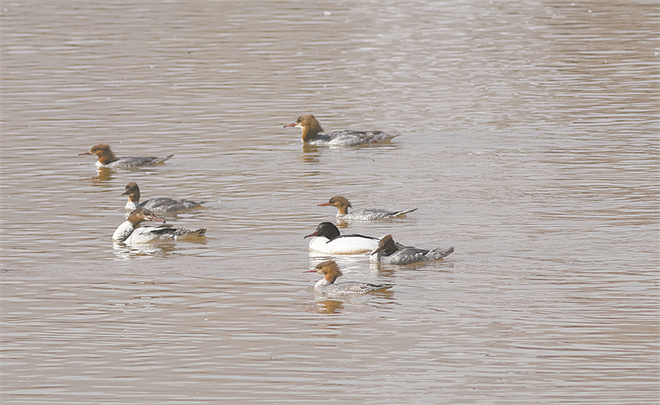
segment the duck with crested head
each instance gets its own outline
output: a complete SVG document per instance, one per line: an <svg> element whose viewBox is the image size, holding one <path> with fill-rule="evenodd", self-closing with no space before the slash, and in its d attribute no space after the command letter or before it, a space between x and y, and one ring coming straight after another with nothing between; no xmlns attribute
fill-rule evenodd
<svg viewBox="0 0 660 405"><path fill-rule="evenodd" d="M129 245L147 243L159 240L177 240L183 238L188 238L203 237L206 232L206 228L201 228L196 230L192 230L187 228L175 228L168 224L165 224L163 220L157 217L155 213L145 208L138 208L130 213L127 219L117 227L112 236L113 240ZM154 221L163 222L163 225L154 227L148 226L139 226L145 221Z"/></svg>
<svg viewBox="0 0 660 405"><path fill-rule="evenodd" d="M364 144L381 143L387 142L399 135L390 135L381 131L336 130L331 132L325 133L318 120L311 114L301 116L293 123L285 125L284 127L296 127L302 129L302 141L306 143L321 146L355 146Z"/></svg>
<svg viewBox="0 0 660 405"><path fill-rule="evenodd" d="M96 155L98 159L96 163L97 167L118 168L131 168L143 166L153 166L164 162L175 155L171 154L165 157L138 157L134 156L118 157L113 153L110 147L107 143L103 143L92 146L88 152L79 153L79 156L84 155Z"/></svg>
<svg viewBox="0 0 660 405"><path fill-rule="evenodd" d="M450 247L445 249L422 249L404 246L396 243L389 233L379 241L378 246L370 255L370 261L379 263L401 265L405 265L430 261L440 260L454 252L454 248Z"/></svg>
<svg viewBox="0 0 660 405"><path fill-rule="evenodd" d="M336 282L337 278L343 275L343 274L334 260L328 260L318 264L313 270L305 271L308 272L315 272L325 276L315 284L314 288L315 292L329 296L343 296L357 294L364 294L369 292L389 289L393 285L385 284L378 284L366 283L354 281Z"/></svg>
<svg viewBox="0 0 660 405"><path fill-rule="evenodd" d="M184 211L196 208L200 208L203 202L199 203L183 199L181 201L166 197L157 197L149 199L140 203L140 189L136 182L130 182L125 187L125 191L120 195L124 196L128 196L128 200L125 206L126 209L132 211L138 208L145 208L150 210L155 213L160 214L172 213Z"/></svg>
<svg viewBox="0 0 660 405"><path fill-rule="evenodd" d="M358 254L367 253L377 248L378 244L379 238L355 234L351 235L341 235L337 227L333 224L329 222L321 222L313 233L305 236L305 238L312 237L309 243L309 250L315 252L332 255L353 254Z"/></svg>
<svg viewBox="0 0 660 405"><path fill-rule="evenodd" d="M352 211L350 214L348 209L352 207L351 203L345 198L341 196L336 196L331 198L327 203L317 204L317 206L332 206L338 209L337 215L336 215L339 220L350 220L365 221L383 219L400 218L405 217L406 214L416 211L417 208L406 210L393 211L376 208L366 208Z"/></svg>

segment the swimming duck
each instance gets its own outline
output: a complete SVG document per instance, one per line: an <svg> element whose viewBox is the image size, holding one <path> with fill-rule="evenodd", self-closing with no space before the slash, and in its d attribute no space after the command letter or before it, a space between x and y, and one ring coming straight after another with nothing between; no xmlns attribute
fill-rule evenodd
<svg viewBox="0 0 660 405"><path fill-rule="evenodd" d="M96 163L97 167L118 168L131 168L135 167L156 165L162 163L171 158L173 154L163 157L136 157L132 156L122 157L116 157L108 144L102 143L91 147L90 151L81 153L78 155L95 155L99 158Z"/></svg>
<svg viewBox="0 0 660 405"><path fill-rule="evenodd" d="M451 247L444 249L420 249L412 247L406 247L396 243L389 233L379 241L378 246L370 255L370 261L388 264L405 265L422 262L440 260L452 253L455 249Z"/></svg>
<svg viewBox="0 0 660 405"><path fill-rule="evenodd" d="M175 228L168 224L164 224L156 227L144 227L139 225L145 221L154 221L165 222L159 218L152 212L145 208L138 208L129 214L127 220L120 224L114 232L112 237L114 241L122 242L128 245L146 243L157 240L177 240L186 237L200 237L204 236L206 232L206 228L201 228L196 230L192 230L187 228Z"/></svg>
<svg viewBox="0 0 660 405"><path fill-rule="evenodd" d="M354 146L371 143L388 142L397 135L390 135L381 131L369 131L339 130L325 133L318 120L313 115L309 114L300 116L295 122L284 126L287 127L297 127L302 129L302 141L313 145L324 146L328 145L333 146Z"/></svg>
<svg viewBox="0 0 660 405"><path fill-rule="evenodd" d="M386 284L377 284L358 282L354 281L336 282L337 278L343 275L337 264L332 259L318 264L314 270L310 270L305 272L316 272L325 276L315 284L314 288L315 292L329 296L343 296L355 294L364 294L369 292L388 289L393 286Z"/></svg>
<svg viewBox="0 0 660 405"><path fill-rule="evenodd" d="M126 195L128 198L125 208L132 211L138 208L146 208L157 214L173 213L201 207L201 203L199 203L183 199L184 200L177 200L166 197L157 197L149 199L140 203L140 189L136 182L130 182L125 187L125 191L121 194L122 196Z"/></svg>
<svg viewBox="0 0 660 405"><path fill-rule="evenodd" d="M341 220L350 220L367 221L372 220L402 217L409 213L417 210L417 208L407 210L393 211L375 208L366 208L353 211L349 213L348 209L352 207L351 203L345 198L341 196L337 196L330 198L329 202L320 204L317 206L332 206L338 208L337 218Z"/></svg>
<svg viewBox="0 0 660 405"><path fill-rule="evenodd" d="M377 248L378 244L379 238L360 235L341 235L337 227L333 224L329 222L321 222L313 233L305 236L305 238L312 237L309 243L309 250L321 253L330 254L357 254L370 252Z"/></svg>

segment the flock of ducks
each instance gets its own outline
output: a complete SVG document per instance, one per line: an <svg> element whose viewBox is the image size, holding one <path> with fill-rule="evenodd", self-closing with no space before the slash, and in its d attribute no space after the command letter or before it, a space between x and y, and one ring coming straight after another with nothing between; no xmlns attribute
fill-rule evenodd
<svg viewBox="0 0 660 405"><path fill-rule="evenodd" d="M172 227L160 216L200 208L204 202L198 202L161 197L153 198L140 202L140 190L137 183L129 182L121 195L129 197L124 209L129 211L126 220L117 227L112 236L113 240L128 245L143 244L160 240L177 240L185 238L203 238L207 228L193 229ZM442 249L420 249L396 243L390 234L380 237L375 237L355 234L343 235L332 222L321 222L315 231L304 238L310 238L309 251L329 255L368 255L371 262L398 265L406 265L443 259L454 251L453 247ZM302 128L302 141L308 144L323 146L355 146L364 144L388 142L396 136L379 131L365 131L343 130L325 133L317 119L312 114L300 116L294 123L284 126ZM324 277L313 286L316 292L329 296L338 296L364 293L388 289L392 285L384 284L374 284L351 281L337 282L342 273L335 261L327 259L308 272L317 272ZM113 169L130 168L162 164L173 156L157 157L116 157L109 145L104 143L93 146L90 150L78 155L95 155L97 159L96 166ZM351 203L343 196L336 196L318 206L334 206L338 211L336 215L338 221L368 221L391 218L402 218L417 208L395 211L380 209L361 209L350 212ZM141 226L145 221L162 222L157 226Z"/></svg>

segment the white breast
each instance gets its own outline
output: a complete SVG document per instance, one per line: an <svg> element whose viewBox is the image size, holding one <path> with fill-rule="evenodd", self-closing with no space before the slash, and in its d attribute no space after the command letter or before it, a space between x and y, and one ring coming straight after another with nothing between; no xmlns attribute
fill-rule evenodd
<svg viewBox="0 0 660 405"><path fill-rule="evenodd" d="M158 234L152 231L156 228L152 227L137 227L131 234L124 242L127 245L148 243L158 238Z"/></svg>
<svg viewBox="0 0 660 405"><path fill-rule="evenodd" d="M119 241L124 241L131 235L134 230L133 226L130 221L125 221L117 227L113 234L113 239Z"/></svg>
<svg viewBox="0 0 660 405"><path fill-rule="evenodd" d="M378 244L378 240L364 237L351 236L334 238L331 242L325 236L319 236L311 238L309 245L309 250L327 254L358 254L370 252L377 248Z"/></svg>

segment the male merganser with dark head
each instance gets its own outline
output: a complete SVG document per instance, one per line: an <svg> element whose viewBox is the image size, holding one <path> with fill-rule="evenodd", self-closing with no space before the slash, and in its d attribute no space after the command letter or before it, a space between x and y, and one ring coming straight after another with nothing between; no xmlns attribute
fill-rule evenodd
<svg viewBox="0 0 660 405"><path fill-rule="evenodd" d="M370 261L388 264L405 265L422 262L440 260L452 253L455 249L451 247L444 249L420 249L412 247L405 247L398 244L393 240L392 236L388 234L379 241L378 246L370 255Z"/></svg>
<svg viewBox="0 0 660 405"><path fill-rule="evenodd" d="M173 154L163 157L135 157L131 156L125 157L116 157L108 144L103 143L94 146L87 152L80 153L79 155L95 155L99 158L96 163L97 167L118 168L128 168L144 166L150 166L159 164L171 158Z"/></svg>
<svg viewBox="0 0 660 405"><path fill-rule="evenodd" d="M285 127L297 127L302 129L302 141L308 143L321 146L327 145L354 146L364 144L383 142L387 142L398 135L390 135L380 131L369 131L339 130L330 132L325 134L320 134L324 131L317 119L312 114L299 116L295 123L285 125Z"/></svg>
<svg viewBox="0 0 660 405"><path fill-rule="evenodd" d="M119 225L113 234L113 240L124 243L128 245L146 243L157 240L174 240L188 237L192 238L205 236L206 228L202 228L195 230L184 228L175 228L170 225L165 224L155 227L140 227L141 223L148 220L164 222L148 209L143 208L139 208L130 213L126 221Z"/></svg>
<svg viewBox="0 0 660 405"><path fill-rule="evenodd" d="M396 211L392 211L381 209L373 209L367 208L353 211L350 214L347 209L352 207L351 203L345 198L341 196L334 196L326 203L318 204L318 206L332 206L338 208L337 218L341 220L353 220L364 221L381 219L403 217L408 213L415 211L417 208L406 210Z"/></svg>
<svg viewBox="0 0 660 405"><path fill-rule="evenodd" d="M325 276L315 284L314 288L315 292L330 296L342 296L356 294L364 294L373 291L384 290L393 287L387 284L374 284L351 281L343 282L336 282L336 279L343 275L337 264L332 260L328 260L317 265L314 270L310 270L305 272L316 272Z"/></svg>
<svg viewBox="0 0 660 405"><path fill-rule="evenodd" d="M372 251L377 248L378 244L379 238L360 235L341 235L337 227L333 224L329 222L321 222L313 233L304 237L313 237L310 241L309 246L309 250L327 254L358 254Z"/></svg>
<svg viewBox="0 0 660 405"><path fill-rule="evenodd" d="M157 214L171 213L178 212L201 207L201 203L199 203L187 200L177 200L165 197L160 197L152 198L140 203L140 189L136 182L131 182L126 185L124 193L120 194L123 196L128 195L128 201L125 206L125 208L132 211L138 208L146 208Z"/></svg>

